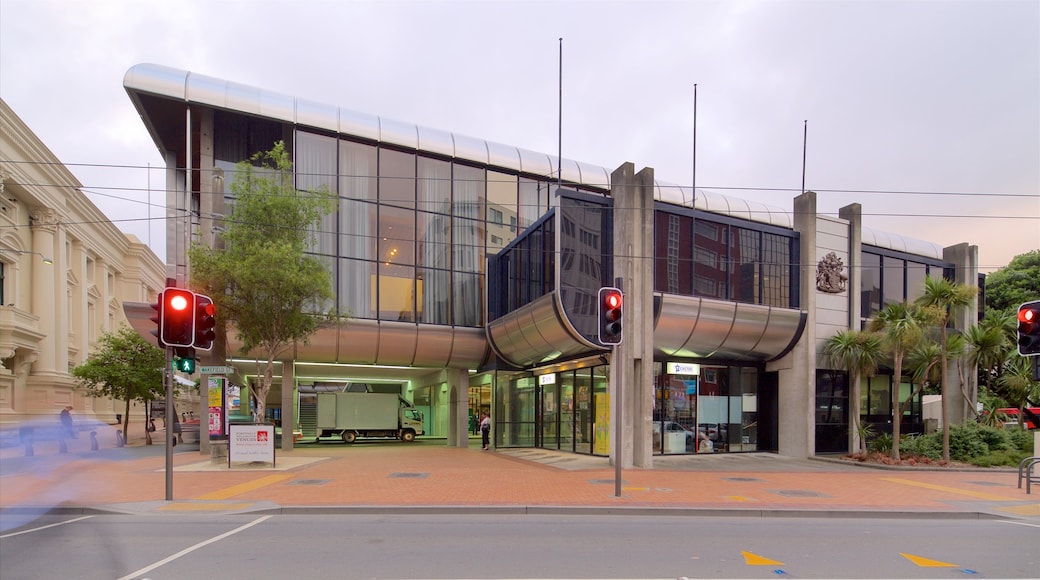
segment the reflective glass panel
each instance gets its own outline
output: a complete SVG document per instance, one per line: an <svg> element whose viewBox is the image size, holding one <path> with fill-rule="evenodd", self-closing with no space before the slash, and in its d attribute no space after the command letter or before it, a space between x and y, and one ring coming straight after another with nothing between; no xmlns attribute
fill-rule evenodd
<svg viewBox="0 0 1040 580"><path fill-rule="evenodd" d="M414 208L416 201L415 166L416 162L415 155L382 148L379 152L379 199L382 204L390 204L402 207Z"/></svg>
<svg viewBox="0 0 1040 580"><path fill-rule="evenodd" d="M421 211L434 212L445 214L450 214L451 206L451 190L452 186L451 165L448 161L419 157L418 162L417 189L417 209Z"/></svg>
<svg viewBox="0 0 1040 580"><path fill-rule="evenodd" d="M517 199L517 176L489 171L487 175L487 231L488 235L487 250L488 254L495 254L517 237L518 226Z"/></svg>

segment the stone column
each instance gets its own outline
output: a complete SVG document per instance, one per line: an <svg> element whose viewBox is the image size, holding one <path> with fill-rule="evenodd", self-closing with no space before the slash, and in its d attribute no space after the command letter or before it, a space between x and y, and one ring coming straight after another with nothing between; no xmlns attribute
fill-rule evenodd
<svg viewBox="0 0 1040 580"><path fill-rule="evenodd" d="M58 217L56 212L49 208L39 207L30 209L32 238L32 250L52 259L53 264L44 264L35 253L31 256L32 278L32 313L39 317L40 332L44 335L41 339L39 356L35 363L35 374L56 374L59 370L58 344L65 348L64 340L59 341L59 337L68 336L59 332L64 325L58 320L62 311L67 312L67 300L65 294L67 286L65 275L67 265L63 245L58 245ZM60 370L64 373L67 369L67 365Z"/></svg>

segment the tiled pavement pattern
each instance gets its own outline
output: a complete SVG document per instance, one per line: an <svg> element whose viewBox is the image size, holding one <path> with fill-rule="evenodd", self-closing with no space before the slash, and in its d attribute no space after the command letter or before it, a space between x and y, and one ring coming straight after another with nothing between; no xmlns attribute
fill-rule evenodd
<svg viewBox="0 0 1040 580"><path fill-rule="evenodd" d="M264 465L227 467L199 454L197 446L179 445L174 455L173 502L165 501L165 459L162 445L141 446L132 438L130 447L116 449L109 445L92 452L81 439L70 443L68 454L57 454L56 445L37 444L33 457L25 457L21 446L0 449L0 508L60 508L68 511L97 510L134 513L274 511L284 513L347 511L557 511L583 509L589 512L689 513L762 516L778 513L827 516L1002 517L1040 521L1040 490L1028 495L1018 487L1016 470L965 470L879 469L816 459L790 459L766 453L655 457L653 469L623 469L620 498L616 495L615 470L606 459L534 449L481 450L478 442L467 449L447 448L442 441L306 444L286 453L276 451L276 468Z"/></svg>

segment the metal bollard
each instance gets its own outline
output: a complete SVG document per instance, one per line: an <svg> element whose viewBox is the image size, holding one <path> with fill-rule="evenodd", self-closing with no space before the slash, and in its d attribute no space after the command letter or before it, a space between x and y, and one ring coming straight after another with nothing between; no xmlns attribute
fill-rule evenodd
<svg viewBox="0 0 1040 580"><path fill-rule="evenodd" d="M68 454L68 448L66 438L62 435L59 439L59 454Z"/></svg>
<svg viewBox="0 0 1040 580"><path fill-rule="evenodd" d="M90 431L90 449L93 451L99 451L99 444L97 438L97 431Z"/></svg>
<svg viewBox="0 0 1040 580"><path fill-rule="evenodd" d="M125 447L125 441L123 437L123 430L116 430L116 447Z"/></svg>

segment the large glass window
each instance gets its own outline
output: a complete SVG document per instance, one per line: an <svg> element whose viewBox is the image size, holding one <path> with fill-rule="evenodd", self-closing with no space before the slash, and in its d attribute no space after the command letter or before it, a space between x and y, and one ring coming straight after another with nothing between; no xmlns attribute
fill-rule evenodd
<svg viewBox="0 0 1040 580"><path fill-rule="evenodd" d="M863 251L862 255L861 280L861 314L863 318L869 318L881 309L881 256Z"/></svg>
<svg viewBox="0 0 1040 580"><path fill-rule="evenodd" d="M654 453L675 454L714 452L754 451L758 449L758 368L675 362L677 363L655 363L655 403L653 415L653 449Z"/></svg>
<svg viewBox="0 0 1040 580"><path fill-rule="evenodd" d="M451 189L452 185L451 170L451 164L447 161L418 157L417 193L416 208L420 211L450 214L451 210Z"/></svg>
<svg viewBox="0 0 1040 580"><path fill-rule="evenodd" d="M381 206L379 210L379 235L377 253L379 257L379 318L386 320L414 321L415 281L415 211L387 206Z"/></svg>
<svg viewBox="0 0 1040 580"><path fill-rule="evenodd" d="M498 252L511 242L517 235L518 230L517 193L517 176L489 171L487 175L487 204L488 208L487 227L489 239L487 245L487 254L494 254Z"/></svg>
<svg viewBox="0 0 1040 580"><path fill-rule="evenodd" d="M904 274L905 262L900 259L885 256L882 263L883 273L882 283L883 285L883 299L885 305L902 303L906 300L905 293L905 283Z"/></svg>
<svg viewBox="0 0 1040 580"><path fill-rule="evenodd" d="M295 172L297 190L312 192L323 190L335 196L337 187L337 142L336 138L302 132L297 132ZM323 217L312 239L310 247L312 251L328 256L336 255L337 212L335 208Z"/></svg>
<svg viewBox="0 0 1040 580"><path fill-rule="evenodd" d="M416 155L387 149L379 149L379 200L381 204L389 204L414 209L416 204Z"/></svg>
<svg viewBox="0 0 1040 580"><path fill-rule="evenodd" d="M519 228L523 230L535 223L538 219L548 211L549 205L549 183L521 177L519 181L518 199L519 209Z"/></svg>

